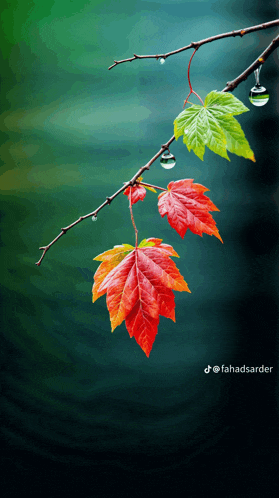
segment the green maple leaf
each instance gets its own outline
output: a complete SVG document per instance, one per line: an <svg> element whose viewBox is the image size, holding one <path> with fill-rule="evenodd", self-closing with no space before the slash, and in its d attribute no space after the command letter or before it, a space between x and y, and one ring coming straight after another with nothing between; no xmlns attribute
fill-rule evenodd
<svg viewBox="0 0 279 498"><path fill-rule="evenodd" d="M212 91L207 96L203 106L199 105L193 105L189 108L181 112L174 121L174 133L176 140L183 134L183 140L189 151L193 150L196 155L202 160L205 152L205 145L211 150L230 161L227 151L251 160L255 163L255 158L243 131L239 123L233 116L250 110L232 94L222 92Z"/></svg>

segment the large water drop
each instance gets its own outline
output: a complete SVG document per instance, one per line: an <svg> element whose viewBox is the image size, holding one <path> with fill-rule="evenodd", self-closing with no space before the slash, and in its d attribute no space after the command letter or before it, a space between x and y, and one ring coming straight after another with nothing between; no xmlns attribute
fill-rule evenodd
<svg viewBox="0 0 279 498"><path fill-rule="evenodd" d="M249 94L249 99L252 104L256 106L264 106L269 100L269 94L266 88L261 85L259 79L260 72L262 67L262 65L261 64L254 72L256 83L254 87L251 90Z"/></svg>
<svg viewBox="0 0 279 498"><path fill-rule="evenodd" d="M269 94L266 88L260 85L261 84L257 85L257 83L251 90L249 94L249 99L252 104L256 106L264 106L269 100Z"/></svg>
<svg viewBox="0 0 279 498"><path fill-rule="evenodd" d="M161 166L165 169L170 169L174 167L176 163L176 161L174 155L170 153L166 153L162 155L160 161Z"/></svg>

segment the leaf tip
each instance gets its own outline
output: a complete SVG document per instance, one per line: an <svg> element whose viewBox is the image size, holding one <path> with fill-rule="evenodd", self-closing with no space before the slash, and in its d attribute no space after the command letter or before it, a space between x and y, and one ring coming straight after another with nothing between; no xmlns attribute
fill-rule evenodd
<svg viewBox="0 0 279 498"><path fill-rule="evenodd" d="M116 319L111 318L111 333L113 333L117 326L121 324L123 320L122 318L122 320L118 320L118 324L116 320Z"/></svg>
<svg viewBox="0 0 279 498"><path fill-rule="evenodd" d="M214 234L222 243L223 244L224 243L219 233L219 231L218 231L215 233Z"/></svg>
<svg viewBox="0 0 279 498"><path fill-rule="evenodd" d="M251 160L253 161L251 162L256 162L255 155L254 154L250 157L248 158Z"/></svg>
<svg viewBox="0 0 279 498"><path fill-rule="evenodd" d="M100 297L96 291L95 290L94 288L92 291L92 303L93 303Z"/></svg>

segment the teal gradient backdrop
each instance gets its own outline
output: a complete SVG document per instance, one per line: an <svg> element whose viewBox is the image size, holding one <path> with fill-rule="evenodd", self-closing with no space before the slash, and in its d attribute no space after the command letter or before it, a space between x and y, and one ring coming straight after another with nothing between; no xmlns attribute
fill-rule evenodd
<svg viewBox="0 0 279 498"><path fill-rule="evenodd" d="M200 237L188 232L183 241L157 211L157 196L151 192L133 208L140 239L156 237L173 246L181 258L175 261L192 293L175 293L176 323L161 317L157 336L149 359L129 336L124 323L112 333L104 295L92 305L92 278L99 264L92 258L120 243L134 244L134 233L129 214L127 196L120 195L99 213L97 221L84 220L51 247L40 267L34 266L40 255L39 247L49 243L63 227L95 209L148 161L173 134L173 123L188 93L187 68L191 50L169 58L163 66L154 60L133 61L108 70L114 59L122 59L136 54L163 53L212 35L277 19L279 13L274 2L231 1L136 0L124 1L95 0L7 2L2 9L2 62L1 159L2 240L1 253L2 311L2 394L5 496L18 496L19 490L28 489L29 496L37 496L43 488L49 497L73 492L89 496L152 496L160 489L178 496L195 496L211 487L226 496L250 496L251 490L274 497L270 480L278 465L277 432L277 335L278 319L276 262L278 234L278 52L274 52L261 71L261 83L270 90L270 102L263 108L253 108L247 97L255 79L251 76L233 92L251 111L238 117L256 157L256 163L232 155L229 162L207 150L203 162L187 150L181 139L170 147L178 162L173 170L164 170L156 160L143 180L165 188L170 181L189 177L211 189L208 195L221 211L214 214L224 245L214 237ZM203 99L211 90L221 90L255 60L278 32L274 27L239 38L230 38L203 46L196 54L191 65L191 82ZM204 375L206 365L273 366L271 375ZM242 472L245 477L244 488L234 476Z"/></svg>

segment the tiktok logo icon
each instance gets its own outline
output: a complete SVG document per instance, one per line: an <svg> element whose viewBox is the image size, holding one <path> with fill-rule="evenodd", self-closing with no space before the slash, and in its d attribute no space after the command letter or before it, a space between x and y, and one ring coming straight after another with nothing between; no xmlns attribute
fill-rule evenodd
<svg viewBox="0 0 279 498"><path fill-rule="evenodd" d="M209 373L212 368L209 364L208 367L204 369L204 371L207 375Z"/></svg>

